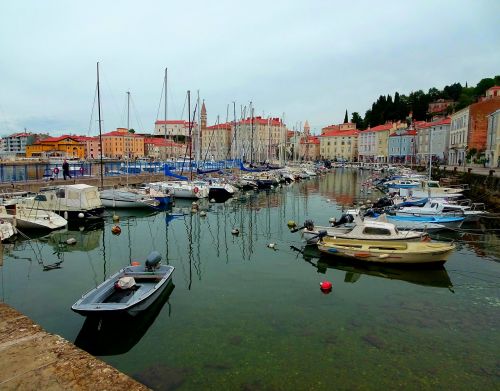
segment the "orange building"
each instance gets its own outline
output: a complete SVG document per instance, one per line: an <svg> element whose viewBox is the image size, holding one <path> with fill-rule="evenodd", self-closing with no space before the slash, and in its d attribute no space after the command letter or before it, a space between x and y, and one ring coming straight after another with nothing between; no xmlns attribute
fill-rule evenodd
<svg viewBox="0 0 500 391"><path fill-rule="evenodd" d="M116 131L109 132L102 135L103 152L105 157L122 159L123 158L142 158L145 156L144 149L144 137L130 132L125 128L117 128Z"/></svg>
<svg viewBox="0 0 500 391"><path fill-rule="evenodd" d="M53 157L74 158L85 159L85 146L79 141L77 136L64 135L59 137L48 137L40 140L31 145L26 145L26 157Z"/></svg>
<svg viewBox="0 0 500 391"><path fill-rule="evenodd" d="M487 139L488 119L488 115L499 109L500 109L500 96L498 95L487 94L485 98L481 101L473 104L469 106L469 127L467 137L467 143L468 149L475 149L478 151L483 151L486 149ZM491 91L495 92L499 87L492 87L487 92Z"/></svg>

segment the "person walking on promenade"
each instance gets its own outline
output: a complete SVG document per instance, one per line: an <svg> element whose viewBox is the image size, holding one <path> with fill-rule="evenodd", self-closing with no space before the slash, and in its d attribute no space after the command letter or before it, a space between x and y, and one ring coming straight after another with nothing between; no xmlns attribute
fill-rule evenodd
<svg viewBox="0 0 500 391"><path fill-rule="evenodd" d="M63 177L65 181L66 179L67 175L70 179L72 178L69 171L69 164L65 158L62 166L63 172Z"/></svg>

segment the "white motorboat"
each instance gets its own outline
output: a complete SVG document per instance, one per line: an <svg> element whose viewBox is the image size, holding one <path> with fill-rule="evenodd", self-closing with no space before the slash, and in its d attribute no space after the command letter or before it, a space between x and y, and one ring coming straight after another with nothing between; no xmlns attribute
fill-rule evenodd
<svg viewBox="0 0 500 391"><path fill-rule="evenodd" d="M117 189L106 189L100 191L100 198L103 205L108 208L135 208L133 209L142 208L157 208L160 204L160 202L153 198L130 190L126 188L119 188Z"/></svg>
<svg viewBox="0 0 500 391"><path fill-rule="evenodd" d="M16 227L22 229L42 229L53 230L65 227L68 223L67 220L55 213L55 212L32 208L26 208L25 206L13 204L8 206L8 208L2 205L0 207L0 219L9 221Z"/></svg>
<svg viewBox="0 0 500 391"><path fill-rule="evenodd" d="M200 183L196 184L192 182L186 181L167 181L163 182L159 182L151 185L153 188L162 190L163 191L167 191L171 194L173 194L175 198L183 198L194 199L207 198L209 195L209 189L207 185Z"/></svg>
<svg viewBox="0 0 500 391"><path fill-rule="evenodd" d="M477 221L483 216L485 216L487 212L484 210L474 210L469 206L453 204L440 200L430 200L422 207L404 207L396 210L396 215L401 216L406 216L410 215L417 216L457 216L464 217L464 221L468 222Z"/></svg>
<svg viewBox="0 0 500 391"><path fill-rule="evenodd" d="M99 193L97 187L84 184L69 185L41 188L39 193L35 196L14 198L5 203L10 205L13 204L21 205L30 210L36 209L55 212L70 222L75 221L80 221L93 220L101 218L104 211L104 208L99 197Z"/></svg>
<svg viewBox="0 0 500 391"><path fill-rule="evenodd" d="M303 237L310 243L317 243L321 231L325 231L327 236L348 239L386 241L384 240L399 241L418 241L427 235L418 231L405 230L399 231L395 225L386 221L362 220L360 216L355 216L352 223L347 223L339 226L329 227L315 227L310 225L302 230Z"/></svg>
<svg viewBox="0 0 500 391"><path fill-rule="evenodd" d="M418 198L426 198L424 197L435 198L461 197L464 190L463 188L440 187L439 181L422 181L420 187L409 189L400 189L400 196L408 196Z"/></svg>

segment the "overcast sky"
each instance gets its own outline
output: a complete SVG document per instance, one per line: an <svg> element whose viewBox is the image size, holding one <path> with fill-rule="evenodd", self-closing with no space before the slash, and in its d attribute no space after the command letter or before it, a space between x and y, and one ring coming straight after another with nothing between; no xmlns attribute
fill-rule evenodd
<svg viewBox="0 0 500 391"><path fill-rule="evenodd" d="M156 118L163 119L163 102L158 114L163 83L164 69L168 66L168 119L187 119L187 109L183 110L187 89L191 90L194 102L198 89L207 106L209 124L226 120L228 106L236 102L237 113L252 100L256 115L284 116L290 129L307 120L316 132L328 124L343 122L345 110L364 113L381 94L408 93L419 89L440 88L455 82L475 84L482 78L500 74L500 0L366 1L301 0L289 1L214 1L64 1L4 1L0 6L0 136L22 130L55 134L70 133L88 135L98 134L97 115L93 110L96 82L96 61L100 62L103 132L126 126L126 90L131 92L130 126L141 132L152 131Z"/></svg>

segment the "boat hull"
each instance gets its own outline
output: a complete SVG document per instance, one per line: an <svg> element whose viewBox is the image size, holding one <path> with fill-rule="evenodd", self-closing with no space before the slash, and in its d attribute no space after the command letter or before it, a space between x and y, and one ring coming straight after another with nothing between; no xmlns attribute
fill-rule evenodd
<svg viewBox="0 0 500 391"><path fill-rule="evenodd" d="M358 240L329 239L318 243L318 248L322 253L326 254L359 261L387 264L437 264L446 262L447 258L456 247L452 244L442 243L412 242L405 243L373 241L370 243L364 243Z"/></svg>

